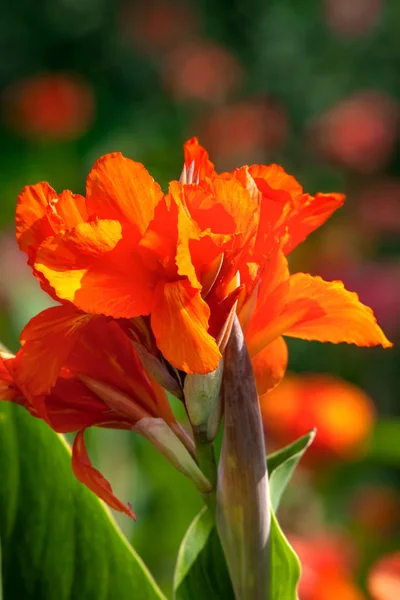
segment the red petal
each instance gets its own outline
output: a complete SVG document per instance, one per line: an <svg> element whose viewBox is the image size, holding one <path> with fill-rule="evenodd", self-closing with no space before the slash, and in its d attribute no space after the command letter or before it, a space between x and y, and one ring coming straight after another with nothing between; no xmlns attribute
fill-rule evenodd
<svg viewBox="0 0 400 600"><path fill-rule="evenodd" d="M27 253L34 252L38 245L45 239L55 234L49 222L46 212L50 201L57 198L57 193L48 183L44 182L33 186L26 186L21 192L18 198L16 212L16 233L17 239L20 249Z"/></svg>
<svg viewBox="0 0 400 600"><path fill-rule="evenodd" d="M159 348L167 360L175 367L189 373L206 373L216 369L221 359L221 355L215 340L208 332L209 307L202 298L199 291L192 288L188 279L162 284L157 287L151 320L152 328Z"/></svg>
<svg viewBox="0 0 400 600"><path fill-rule="evenodd" d="M18 386L27 394L35 396L48 393L54 385L62 367L81 335L83 331L94 317L78 311L70 305L52 307L41 312L30 321L21 333L21 342L23 346L15 358L14 368Z"/></svg>
<svg viewBox="0 0 400 600"><path fill-rule="evenodd" d="M110 484L92 464L89 458L84 441L84 434L85 430L80 430L76 436L72 448L72 467L75 475L80 482L84 484L101 499L109 505L113 509L127 514L131 518L136 519L135 515L129 507L123 503L114 495Z"/></svg>

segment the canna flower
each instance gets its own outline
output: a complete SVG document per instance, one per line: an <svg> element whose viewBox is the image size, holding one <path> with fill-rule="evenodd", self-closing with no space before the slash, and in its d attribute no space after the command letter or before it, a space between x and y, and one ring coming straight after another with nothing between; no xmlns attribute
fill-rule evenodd
<svg viewBox="0 0 400 600"><path fill-rule="evenodd" d="M0 398L23 405L33 416L43 419L56 431L62 433L78 431L72 449L72 465L76 477L113 508L134 517L132 510L115 497L110 485L91 463L85 447L84 434L87 428L93 426L122 429L132 429L150 440L167 459L186 475L192 478L201 491L208 491L209 484L198 468L192 456L194 452L193 442L176 421L164 391L145 371L129 339L118 322L103 316L94 316L83 313L70 304L46 309L30 321L21 334L21 348L16 356L4 352L0 353Z"/></svg>
<svg viewBox="0 0 400 600"><path fill-rule="evenodd" d="M319 462L328 459L350 459L359 457L365 448L375 423L375 410L372 400L358 387L331 375L317 374L297 375L289 374L278 388L260 397L260 403L265 428L271 438L280 443L286 444L303 435L313 427L317 428L318 434L304 459Z"/></svg>
<svg viewBox="0 0 400 600"><path fill-rule="evenodd" d="M252 360L260 394L271 388L282 378L287 362L287 348L282 335L322 341L355 343L362 346L391 345L377 324L372 312L339 282L326 282L318 277L300 273L290 275L285 257L344 202L342 194L305 194L296 180L277 165L243 167L230 173L217 174L205 151L194 138L185 144L185 162L180 181L172 181L166 195L142 165L116 153L103 156L96 162L87 179L85 197L65 191L58 195L46 182L24 188L19 197L17 208L17 239L43 289L55 299L87 313L128 320L127 330L146 365L154 375L171 377L171 368L180 387L179 375L174 369L188 373L209 373L217 369L228 337L234 313L238 314Z"/></svg>

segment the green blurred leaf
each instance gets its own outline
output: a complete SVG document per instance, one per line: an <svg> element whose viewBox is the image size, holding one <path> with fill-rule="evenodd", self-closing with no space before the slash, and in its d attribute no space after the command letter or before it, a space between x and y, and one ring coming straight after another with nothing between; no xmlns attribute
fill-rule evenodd
<svg viewBox="0 0 400 600"><path fill-rule="evenodd" d="M278 508L282 495L297 465L305 452L314 440L315 434L314 429L291 444L274 453L267 457L267 464L269 476L269 481L270 497L273 509L276 512Z"/></svg>
<svg viewBox="0 0 400 600"><path fill-rule="evenodd" d="M301 568L299 560L293 549L285 537L272 510L271 511L270 547L271 557L271 561L270 565L271 571L271 577L270 600L298 600L297 589L301 571Z"/></svg>
<svg viewBox="0 0 400 600"><path fill-rule="evenodd" d="M392 419L382 419L378 421L373 432L368 451L368 455L369 457L391 465L400 465L400 446L398 442L400 438L400 419L390 418Z"/></svg>
<svg viewBox="0 0 400 600"><path fill-rule="evenodd" d="M105 507L94 495L75 479L71 467L70 452L63 440L44 423L33 418L22 407L0 402L0 534L2 549L3 592L5 599L20 598L26 600L120 600L136 598L150 600L163 599L162 595L143 563L119 532Z"/></svg>
<svg viewBox="0 0 400 600"><path fill-rule="evenodd" d="M174 578L174 599L179 600L193 600L197 598L203 598L209 600L235 600L223 552L212 516L205 506L195 518L188 529L183 540L179 551Z"/></svg>

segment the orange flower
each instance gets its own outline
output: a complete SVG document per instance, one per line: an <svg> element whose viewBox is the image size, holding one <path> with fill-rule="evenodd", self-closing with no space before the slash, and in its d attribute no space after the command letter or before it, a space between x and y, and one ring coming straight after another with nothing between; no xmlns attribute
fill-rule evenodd
<svg viewBox="0 0 400 600"><path fill-rule="evenodd" d="M82 313L70 305L49 308L32 319L21 334L22 347L15 357L6 353L0 353L0 396L2 400L13 401L24 406L35 416L44 419L55 431L64 433L78 431L72 450L72 464L76 477L113 508L134 517L132 510L114 496L110 485L91 464L84 443L84 431L92 425L122 429L133 429L149 438L186 475L202 478L196 471L196 466L187 449L193 452L193 444L175 420L164 391L145 371L129 339L117 321L101 316L93 316ZM170 447L164 448L162 441L167 437ZM41 370L46 370L47 378L41 377Z"/></svg>
<svg viewBox="0 0 400 600"><path fill-rule="evenodd" d="M205 151L194 138L185 144L185 163L180 182L172 181L165 196L143 166L115 153L100 158L88 176L85 198L66 191L59 195L46 183L25 188L20 195L17 208L17 238L43 288L62 303L71 303L86 313L129 319L131 334L136 343L143 343L146 352L186 373L206 373L217 369L235 309L245 332L261 393L274 386L284 373L288 352L281 334L313 340L387 346L391 345L378 326L371 310L360 303L356 295L346 291L340 282L327 283L319 278L300 273L290 276L285 256L328 218L344 202L341 194L318 194L314 197L304 193L298 182L277 165L243 167L231 173L217 174Z"/></svg>
<svg viewBox="0 0 400 600"><path fill-rule="evenodd" d="M365 600L365 596L356 585L352 573L352 549L347 540L329 532L315 534L309 537L289 536L290 541L299 557L302 565L302 574L299 587L299 595L302 600Z"/></svg>
<svg viewBox="0 0 400 600"><path fill-rule="evenodd" d="M352 458L361 452L372 430L375 419L375 411L372 401L364 392L355 386L330 375L310 374L306 375L288 375L277 389L260 397L260 401L264 424L267 430L277 442L289 443L316 426L317 434L312 447L306 455L309 460L320 461L327 458Z"/></svg>
<svg viewBox="0 0 400 600"><path fill-rule="evenodd" d="M373 600L393 600L398 597L398 595L400 588L400 552L397 552L387 555L382 558L374 565L369 574L368 581L368 585L369 591Z"/></svg>

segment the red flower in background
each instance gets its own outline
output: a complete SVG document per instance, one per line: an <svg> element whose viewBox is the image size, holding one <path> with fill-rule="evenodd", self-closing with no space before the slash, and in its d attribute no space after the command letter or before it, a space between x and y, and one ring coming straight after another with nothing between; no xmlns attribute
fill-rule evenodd
<svg viewBox="0 0 400 600"><path fill-rule="evenodd" d="M343 166L361 173L368 173L376 171L385 166L392 153L397 136L398 118L399 113L397 104L390 96L378 91L359 92L335 105L317 120L314 131L317 147L331 160Z"/></svg>
<svg viewBox="0 0 400 600"><path fill-rule="evenodd" d="M347 0L324 0L326 22L329 28L342 37L347 38L356 38L368 34L378 23L382 12L383 6L382 0L351 0L351 3Z"/></svg>
<svg viewBox="0 0 400 600"><path fill-rule="evenodd" d="M243 76L243 70L237 58L220 44L200 39L191 39L190 41L175 46L164 60L163 69L164 86L171 95L179 101L196 100L212 104L219 103L228 97L233 91L239 87Z"/></svg>
<svg viewBox="0 0 400 600"><path fill-rule="evenodd" d="M75 139L86 133L92 124L95 110L95 102L92 89L89 84L82 79L74 75L55 73L46 73L36 75L12 85L5 93L4 98L5 102L6 118L10 125L23 135L32 137L62 139Z"/></svg>
<svg viewBox="0 0 400 600"><path fill-rule="evenodd" d="M260 402L264 424L269 437L282 444L289 443L314 427L317 427L317 435L305 458L315 462L336 458L349 459L355 458L361 453L374 425L375 419L375 411L372 401L362 390L355 386L332 376L315 374L316 375L288 375L277 389L261 397Z"/></svg>
<svg viewBox="0 0 400 600"><path fill-rule="evenodd" d="M400 552L398 552L384 556L372 568L368 577L368 585L369 591L373 600L394 600L398 597L400 589Z"/></svg>
<svg viewBox="0 0 400 600"><path fill-rule="evenodd" d="M352 573L354 566L354 552L352 546L346 538L332 533L324 533L305 537L290 535L289 540L298 555L302 565L302 573L299 588L299 599L304 600L365 600L365 596L357 586Z"/></svg>
<svg viewBox="0 0 400 600"><path fill-rule="evenodd" d="M288 117L283 107L273 100L267 99L258 99L248 100L220 107L213 111L210 116L205 119L201 126L206 142L213 154L223 163L237 161L241 162L245 157L253 156L257 157L278 150L286 140L288 133Z"/></svg>

